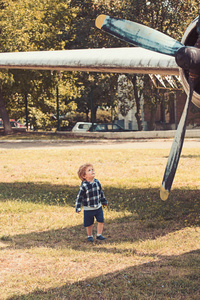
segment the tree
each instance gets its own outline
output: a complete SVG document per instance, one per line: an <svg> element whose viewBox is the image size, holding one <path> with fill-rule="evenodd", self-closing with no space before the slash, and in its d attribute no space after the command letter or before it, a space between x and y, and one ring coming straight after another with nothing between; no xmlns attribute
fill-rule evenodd
<svg viewBox="0 0 200 300"><path fill-rule="evenodd" d="M136 105L136 111L135 115L137 122L139 132L143 130L142 118L141 113L141 99L143 95L144 87L144 85L143 76L133 75L128 77L131 77L131 79L133 86L134 93L134 97Z"/></svg>
<svg viewBox="0 0 200 300"><path fill-rule="evenodd" d="M119 108L121 115L125 117L131 109L135 106L136 106L136 110L135 117L137 121L138 129L139 131L143 130L142 118L141 113L141 98L143 95L144 82L143 81L143 76L136 75L132 75L128 74L130 75L120 75L118 79L118 92Z"/></svg>
<svg viewBox="0 0 200 300"><path fill-rule="evenodd" d="M86 48L94 48L111 47L113 39L120 46L122 42L102 32L95 27L95 20L98 15L102 13L108 13L110 10L110 1L96 1L86 0L82 1L78 0L71 0L70 8L78 9L77 17L71 20L69 35L62 36L65 41L65 49ZM107 74L86 72L82 73L80 72L75 74L77 75L76 85L80 87L81 94L80 97L76 99L77 105L77 110L85 113L87 121L89 118L89 113L92 109L91 102L91 95L93 95L93 111L94 121L96 118L97 107L102 105L109 106L114 103L114 100L110 101L116 96L116 90L117 76L113 74Z"/></svg>
<svg viewBox="0 0 200 300"><path fill-rule="evenodd" d="M155 128L155 117L158 105L160 104L162 100L161 96L163 96L158 92L160 91L156 88L155 87L149 77L150 76L144 76L146 77L144 81L145 81L145 85L144 94L143 92L144 97L145 107L148 107L148 109L150 113L149 130L154 130Z"/></svg>
<svg viewBox="0 0 200 300"><path fill-rule="evenodd" d="M128 78L126 75L120 75L118 78L118 94L119 106L119 110L122 116L125 117L126 117L129 111L133 108L134 104L133 100L134 96L133 84L132 83Z"/></svg>
<svg viewBox="0 0 200 300"><path fill-rule="evenodd" d="M9 51L48 50L64 48L64 42L57 37L63 28L67 29L70 18L74 17L73 13L69 9L69 4L65 1L55 1L49 0L41 1L37 0L33 2L29 0L23 1L14 1L8 0L1 11L1 18L2 34L0 37L0 41L4 52ZM33 115L33 119L40 124L39 117L41 115L43 124L45 114L48 120L50 113L54 113L56 110L55 91L58 80L56 75L51 75L50 71L18 70L11 70L5 73L1 71L1 85L3 88L5 102L7 110L18 118L25 117L25 111L24 101L25 95L29 95L29 113ZM72 74L68 73L62 79L62 84L72 89L75 91L73 78ZM11 79L6 81L6 76ZM40 110L42 114L38 114Z"/></svg>
<svg viewBox="0 0 200 300"><path fill-rule="evenodd" d="M11 134L12 132L12 130L11 125L9 121L9 117L5 107L3 96L1 89L0 90L0 113L2 117L4 126L4 133L7 134Z"/></svg>

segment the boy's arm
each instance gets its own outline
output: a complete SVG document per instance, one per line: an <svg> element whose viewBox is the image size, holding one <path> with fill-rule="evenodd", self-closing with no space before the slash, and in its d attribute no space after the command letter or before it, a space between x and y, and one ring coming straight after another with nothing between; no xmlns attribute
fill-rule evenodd
<svg viewBox="0 0 200 300"><path fill-rule="evenodd" d="M83 197L82 198L83 191L81 187L80 187L78 195L77 195L75 208L76 212L80 212L81 210L81 204Z"/></svg>
<svg viewBox="0 0 200 300"><path fill-rule="evenodd" d="M101 204L102 202L103 206L107 206L108 205L108 201L106 199L103 191L101 186L100 182L99 182L101 193Z"/></svg>
<svg viewBox="0 0 200 300"><path fill-rule="evenodd" d="M108 201L106 199L102 190L101 191L101 204L102 202L103 206L107 206L108 205Z"/></svg>

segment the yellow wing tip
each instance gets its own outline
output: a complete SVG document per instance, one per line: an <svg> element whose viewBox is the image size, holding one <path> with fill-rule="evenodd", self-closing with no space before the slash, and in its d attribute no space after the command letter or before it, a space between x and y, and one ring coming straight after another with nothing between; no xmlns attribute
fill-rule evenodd
<svg viewBox="0 0 200 300"><path fill-rule="evenodd" d="M161 186L160 191L160 196L161 200L166 201L168 198L169 194L170 193L166 190Z"/></svg>
<svg viewBox="0 0 200 300"><path fill-rule="evenodd" d="M106 17L106 15L102 14L100 15L96 18L95 25L97 28L101 29L103 24Z"/></svg>

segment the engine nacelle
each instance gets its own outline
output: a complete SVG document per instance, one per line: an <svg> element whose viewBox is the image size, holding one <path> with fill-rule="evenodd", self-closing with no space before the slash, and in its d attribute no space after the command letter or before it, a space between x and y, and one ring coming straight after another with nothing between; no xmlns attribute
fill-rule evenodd
<svg viewBox="0 0 200 300"><path fill-rule="evenodd" d="M198 37L198 33L197 32L196 27L198 20L199 17L196 17L187 28L184 34L181 43L187 46L194 46L196 42ZM184 89L187 95L189 92L189 88L188 79L189 75L188 72L180 68L179 71L181 79ZM200 108L200 83L195 89L194 93L193 94L192 102L198 107Z"/></svg>

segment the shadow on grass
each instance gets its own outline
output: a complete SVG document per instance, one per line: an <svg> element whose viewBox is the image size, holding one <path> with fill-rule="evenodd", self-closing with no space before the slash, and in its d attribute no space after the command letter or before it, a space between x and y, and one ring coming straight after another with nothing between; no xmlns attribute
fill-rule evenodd
<svg viewBox="0 0 200 300"><path fill-rule="evenodd" d="M85 228L81 225L71 226L60 229L55 229L37 232L35 231L28 233L9 236L2 236L0 240L3 241L4 245L0 250L4 250L6 244L6 249L27 249L43 247L55 249L64 249L66 248L80 251L89 252L93 251L94 252L113 253L133 255L137 252L135 242L149 240L153 240L168 234L170 232L177 230L177 228L170 227L163 229L162 228L156 229L149 228L136 220L125 217L106 221L104 228L104 235L107 239L105 241L101 242L94 240L93 244L87 242L86 236L87 237ZM122 249L116 245L126 242L129 244L124 248ZM93 233L95 238L96 230L96 224L95 222ZM145 256L141 252L139 256ZM108 242L109 247L106 246Z"/></svg>
<svg viewBox="0 0 200 300"><path fill-rule="evenodd" d="M114 209L118 211L128 211L133 213L137 213L139 220L146 222L148 226L154 228L158 226L162 226L165 227L165 221L173 221L178 222L180 226L191 225L200 225L199 213L200 215L200 190L181 189L174 189L171 193L167 201L162 201L160 198L160 194L159 189L152 188L146 189L126 189L110 188L110 187L106 189L106 192L112 200L110 206Z"/></svg>
<svg viewBox="0 0 200 300"><path fill-rule="evenodd" d="M195 299L199 299L200 293L199 281L200 277L199 267L200 261L200 250L197 250L177 256L170 256L155 262L147 263L137 266L130 267L119 271L112 272L96 277L86 279L72 284L68 283L60 287L51 289L41 290L37 290L29 294L13 296L7 299L20 300L43 299L146 299Z"/></svg>
<svg viewBox="0 0 200 300"><path fill-rule="evenodd" d="M136 188L131 189L111 187L104 187L105 195L109 202L109 206L108 209L116 211L126 212L137 214L138 218L141 222L145 222L151 228L161 227L164 228L166 221L173 221L178 222L180 226L191 225L199 225L200 221L199 217L200 211L200 190L181 189L174 189L171 193L169 198L166 202L160 200L159 189L153 188L148 188L144 189ZM58 185L53 185L49 183L36 183L28 182L24 183L16 182L14 183L0 183L0 201L12 200L15 201L22 201L34 203L42 203L46 205L57 205L62 206L67 205L73 207L75 206L75 200L78 192L79 186Z"/></svg>
<svg viewBox="0 0 200 300"><path fill-rule="evenodd" d="M39 182L35 183L31 182L16 182L12 183L0 183L0 201L4 201L9 200L29 202L34 203L38 203L48 205L68 205L73 206L75 205L75 201L79 187L73 187L65 185L53 185L49 183L45 183Z"/></svg>
<svg viewBox="0 0 200 300"><path fill-rule="evenodd" d="M104 229L104 233L108 240L109 244L114 244L119 242L135 242L139 240L155 239L190 225L199 225L200 203L200 191L192 190L174 190L170 199L165 202L161 201L159 197L159 191L156 189L126 189L105 187L105 192L106 196L109 201L109 210L125 212L120 217L112 219L105 207L105 216L108 215ZM44 203L47 205L68 205L74 208L74 204L78 189L78 187L61 186L41 183L21 183L8 183L0 184L1 194L1 202L9 199L13 201L28 201L34 203ZM81 248L84 251L91 251L91 246L86 243L86 235L85 228L81 225L59 229L40 232L35 232L9 237L3 236L1 239L11 248L27 248L43 246L53 248L59 247L62 248L68 247L76 250ZM116 253L130 251L135 252L134 248L122 250L118 249L114 246L108 249L102 245L100 248L94 246L94 251L104 251Z"/></svg>

